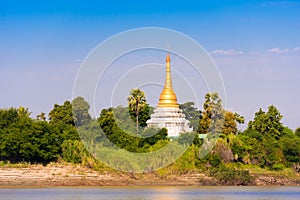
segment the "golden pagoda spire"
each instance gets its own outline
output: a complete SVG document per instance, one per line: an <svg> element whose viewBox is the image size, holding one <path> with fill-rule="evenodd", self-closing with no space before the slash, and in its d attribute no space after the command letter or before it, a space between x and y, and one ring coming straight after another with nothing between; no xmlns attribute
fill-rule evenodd
<svg viewBox="0 0 300 200"><path fill-rule="evenodd" d="M170 56L169 51L166 58L166 77L164 87L160 95L158 106L159 107L173 107L178 108L179 106L177 102L177 98L175 93L172 87L171 69L170 66Z"/></svg>

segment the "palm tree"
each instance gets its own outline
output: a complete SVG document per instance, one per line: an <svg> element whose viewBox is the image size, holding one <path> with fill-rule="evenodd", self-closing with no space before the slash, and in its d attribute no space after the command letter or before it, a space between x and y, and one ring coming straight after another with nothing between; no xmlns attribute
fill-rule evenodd
<svg viewBox="0 0 300 200"><path fill-rule="evenodd" d="M136 119L136 129L138 135L138 124L139 126L138 119L139 112L146 104L146 100L145 93L141 90L137 88L136 88L132 90L131 89L130 94L127 99L128 99L128 106L131 111L134 112Z"/></svg>

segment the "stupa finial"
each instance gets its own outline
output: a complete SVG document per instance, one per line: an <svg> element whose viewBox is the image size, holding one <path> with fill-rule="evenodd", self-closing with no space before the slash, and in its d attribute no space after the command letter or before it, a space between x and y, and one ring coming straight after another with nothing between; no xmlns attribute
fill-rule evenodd
<svg viewBox="0 0 300 200"><path fill-rule="evenodd" d="M166 57L166 76L165 81L164 88L160 95L158 106L159 107L179 107L179 106L177 102L177 98L175 93L172 87L171 69L170 66L170 55L169 50Z"/></svg>

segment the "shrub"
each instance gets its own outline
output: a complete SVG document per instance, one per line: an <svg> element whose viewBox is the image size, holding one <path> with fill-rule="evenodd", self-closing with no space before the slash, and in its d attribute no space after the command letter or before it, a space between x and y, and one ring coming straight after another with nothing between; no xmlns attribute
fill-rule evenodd
<svg viewBox="0 0 300 200"><path fill-rule="evenodd" d="M272 169L278 171L280 171L284 169L285 167L285 165L281 163L277 163L277 164L272 165Z"/></svg>
<svg viewBox="0 0 300 200"><path fill-rule="evenodd" d="M230 185L248 185L251 183L252 179L252 178L248 170L238 170L232 167L227 167L221 164L219 168L211 168L209 172L209 175L214 177L220 181L223 183L221 184Z"/></svg>
<svg viewBox="0 0 300 200"><path fill-rule="evenodd" d="M80 163L82 162L84 157L87 155L87 152L82 142L78 140L66 140L62 143L61 148L62 146L62 158L67 162L76 163Z"/></svg>
<svg viewBox="0 0 300 200"><path fill-rule="evenodd" d="M280 143L280 145L286 160L289 162L293 163L297 163L300 162L300 139L294 136L293 138L285 137L281 138Z"/></svg>
<svg viewBox="0 0 300 200"><path fill-rule="evenodd" d="M212 167L218 167L222 162L222 161L219 155L214 154L210 154L209 157L209 162Z"/></svg>

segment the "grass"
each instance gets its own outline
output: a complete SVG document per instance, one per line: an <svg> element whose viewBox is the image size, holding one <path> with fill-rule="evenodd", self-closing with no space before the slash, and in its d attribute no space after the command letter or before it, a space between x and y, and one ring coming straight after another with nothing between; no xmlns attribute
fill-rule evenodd
<svg viewBox="0 0 300 200"><path fill-rule="evenodd" d="M300 180L300 174L295 172L292 168L285 168L281 170L275 171L277 170L273 170L266 168L262 168L256 165L247 164L233 163L229 163L231 164L226 164L236 168L241 169L249 170L253 176L268 176L276 178L284 178L296 180Z"/></svg>
<svg viewBox="0 0 300 200"><path fill-rule="evenodd" d="M0 161L0 167L7 168L27 168L31 166L33 165L30 163L23 162L21 163L13 163L2 161Z"/></svg>

